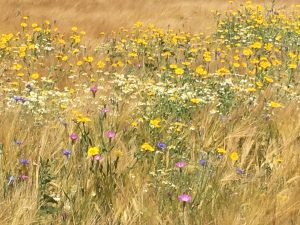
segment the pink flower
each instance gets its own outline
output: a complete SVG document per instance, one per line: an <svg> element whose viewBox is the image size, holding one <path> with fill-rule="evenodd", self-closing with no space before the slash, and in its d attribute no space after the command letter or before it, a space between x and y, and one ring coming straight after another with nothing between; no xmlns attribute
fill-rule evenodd
<svg viewBox="0 0 300 225"><path fill-rule="evenodd" d="M95 85L91 87L90 90L92 93L94 98L95 96L95 95L98 89L96 85Z"/></svg>
<svg viewBox="0 0 300 225"><path fill-rule="evenodd" d="M104 158L99 154L98 154L94 156L93 157L92 159L96 161L100 161Z"/></svg>
<svg viewBox="0 0 300 225"><path fill-rule="evenodd" d="M177 162L176 165L175 163L176 167L181 168L185 167L187 164L186 162L180 161L181 162Z"/></svg>
<svg viewBox="0 0 300 225"><path fill-rule="evenodd" d="M107 131L106 134L107 137L111 139L115 137L115 135L116 135L114 131Z"/></svg>
<svg viewBox="0 0 300 225"><path fill-rule="evenodd" d="M76 133L72 133L70 136L70 138L72 141L76 141L78 139L78 135Z"/></svg>
<svg viewBox="0 0 300 225"><path fill-rule="evenodd" d="M108 113L110 110L110 109L106 107L102 109L103 114L104 113Z"/></svg>
<svg viewBox="0 0 300 225"><path fill-rule="evenodd" d="M20 179L21 177L21 180L26 181L24 180L28 180L29 176L25 175L21 175Z"/></svg>
<svg viewBox="0 0 300 225"><path fill-rule="evenodd" d="M187 194L183 194L178 197L179 199L179 201L186 202L190 202L192 199L193 198L189 195Z"/></svg>

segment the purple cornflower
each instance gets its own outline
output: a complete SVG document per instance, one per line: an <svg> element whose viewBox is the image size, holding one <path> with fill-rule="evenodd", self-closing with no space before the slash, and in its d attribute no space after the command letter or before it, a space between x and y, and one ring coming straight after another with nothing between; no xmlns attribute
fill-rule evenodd
<svg viewBox="0 0 300 225"><path fill-rule="evenodd" d="M201 159L200 161L199 159L199 164L202 166L206 166L207 164L207 160L203 159Z"/></svg>
<svg viewBox="0 0 300 225"><path fill-rule="evenodd" d="M236 171L238 174L244 174L245 172L245 170L241 168L237 168Z"/></svg>
<svg viewBox="0 0 300 225"><path fill-rule="evenodd" d="M28 165L29 164L29 160L25 159L21 159L20 162L22 165Z"/></svg>
<svg viewBox="0 0 300 225"><path fill-rule="evenodd" d="M113 131L107 131L106 134L107 137L111 139L115 137L116 133Z"/></svg>
<svg viewBox="0 0 300 225"><path fill-rule="evenodd" d="M96 85L95 85L91 87L90 90L92 93L94 98L95 96L95 95L98 89Z"/></svg>
<svg viewBox="0 0 300 225"><path fill-rule="evenodd" d="M68 157L71 155L71 150L67 149L63 151L63 155L64 155Z"/></svg>
<svg viewBox="0 0 300 225"><path fill-rule="evenodd" d="M15 96L13 97L16 102L20 102L24 103L26 101L24 97L20 96Z"/></svg>
<svg viewBox="0 0 300 225"><path fill-rule="evenodd" d="M19 145L23 144L23 142L19 140L15 140L15 144Z"/></svg>
<svg viewBox="0 0 300 225"><path fill-rule="evenodd" d="M162 142L158 142L157 145L160 149L165 149L166 148L166 144Z"/></svg>
<svg viewBox="0 0 300 225"><path fill-rule="evenodd" d="M177 162L176 165L175 163L176 167L181 168L185 167L187 164L186 162L180 161L181 162Z"/></svg>
<svg viewBox="0 0 300 225"><path fill-rule="evenodd" d="M183 194L178 197L179 199L179 201L186 202L190 202L192 199L193 198L189 195L187 194Z"/></svg>

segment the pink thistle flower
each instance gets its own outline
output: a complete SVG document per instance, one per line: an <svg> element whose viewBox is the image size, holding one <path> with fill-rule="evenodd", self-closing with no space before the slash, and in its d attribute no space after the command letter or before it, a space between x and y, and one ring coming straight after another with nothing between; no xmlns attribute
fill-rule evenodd
<svg viewBox="0 0 300 225"><path fill-rule="evenodd" d="M98 90L97 86L95 85L91 87L90 89L91 93L92 91L93 97L95 97L95 95Z"/></svg>
<svg viewBox="0 0 300 225"><path fill-rule="evenodd" d="M180 161L181 162L177 162L176 165L175 163L176 167L181 168L185 167L187 164L186 162Z"/></svg>
<svg viewBox="0 0 300 225"><path fill-rule="evenodd" d="M116 133L113 131L107 131L106 134L107 137L111 139L115 137Z"/></svg>
<svg viewBox="0 0 300 225"><path fill-rule="evenodd" d="M76 141L78 139L78 135L76 133L72 133L70 136L70 138L72 141Z"/></svg>
<svg viewBox="0 0 300 225"><path fill-rule="evenodd" d="M193 198L189 195L187 194L183 194L178 197L179 201L186 202L190 202L192 199Z"/></svg>

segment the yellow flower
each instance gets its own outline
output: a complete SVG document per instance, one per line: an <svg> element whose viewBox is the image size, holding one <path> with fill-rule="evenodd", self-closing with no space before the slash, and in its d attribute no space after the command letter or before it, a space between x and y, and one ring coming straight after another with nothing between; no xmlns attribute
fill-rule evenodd
<svg viewBox="0 0 300 225"><path fill-rule="evenodd" d="M239 156L237 152L232 152L230 155L231 160L233 161L237 161L239 158Z"/></svg>
<svg viewBox="0 0 300 225"><path fill-rule="evenodd" d="M139 28L143 26L144 25L143 22L139 21L138 21L133 25L137 28Z"/></svg>
<svg viewBox="0 0 300 225"><path fill-rule="evenodd" d="M68 60L68 56L63 56L62 59L62 61L67 61Z"/></svg>
<svg viewBox="0 0 300 225"><path fill-rule="evenodd" d="M74 32L75 32L79 29L75 26L74 26L70 29Z"/></svg>
<svg viewBox="0 0 300 225"><path fill-rule="evenodd" d="M271 63L267 60L265 59L260 62L260 66L265 69L271 66Z"/></svg>
<svg viewBox="0 0 300 225"><path fill-rule="evenodd" d="M80 66L84 63L80 60L78 61L77 61L76 65L79 66Z"/></svg>
<svg viewBox="0 0 300 225"><path fill-rule="evenodd" d="M27 27L27 23L23 22L19 25L22 25L20 26L24 28Z"/></svg>
<svg viewBox="0 0 300 225"><path fill-rule="evenodd" d="M254 45L250 46L255 49L260 49L262 47L262 43L260 42L256 42L252 44Z"/></svg>
<svg viewBox="0 0 300 225"><path fill-rule="evenodd" d="M31 76L31 78L35 80L39 78L41 76L37 73L33 73Z"/></svg>
<svg viewBox="0 0 300 225"><path fill-rule="evenodd" d="M141 151L148 151L153 152L155 150L154 147L152 147L149 143L145 142L147 143L142 144L141 149Z"/></svg>
<svg viewBox="0 0 300 225"><path fill-rule="evenodd" d="M176 69L177 67L177 65L175 64L171 64L169 67L172 69Z"/></svg>
<svg viewBox="0 0 300 225"><path fill-rule="evenodd" d="M207 71L202 67L204 66L198 66L196 69L196 73L202 76L207 75Z"/></svg>
<svg viewBox="0 0 300 225"><path fill-rule="evenodd" d="M192 98L191 101L192 103L197 104L201 102L201 99L199 98Z"/></svg>
<svg viewBox="0 0 300 225"><path fill-rule="evenodd" d="M281 104L277 102L271 101L269 104L270 107L275 108L283 107L282 104Z"/></svg>
<svg viewBox="0 0 300 225"><path fill-rule="evenodd" d="M106 64L102 61L100 61L102 60L98 61L97 65L99 69L100 69L104 68Z"/></svg>
<svg viewBox="0 0 300 225"><path fill-rule="evenodd" d="M88 62L89 63L93 62L94 58L91 56L87 56L89 57L84 57L84 61Z"/></svg>
<svg viewBox="0 0 300 225"><path fill-rule="evenodd" d="M265 76L264 78L267 82L272 83L273 81L274 80L270 77L269 76Z"/></svg>
<svg viewBox="0 0 300 225"><path fill-rule="evenodd" d="M183 61L185 62L182 62L182 65L188 66L192 64L191 63L187 61Z"/></svg>
<svg viewBox="0 0 300 225"><path fill-rule="evenodd" d="M219 69L216 71L216 74L221 75L226 75L230 74L230 72L227 68L223 67Z"/></svg>
<svg viewBox="0 0 300 225"><path fill-rule="evenodd" d="M138 56L139 55L135 52L130 52L128 55L129 57L133 57L134 58Z"/></svg>
<svg viewBox="0 0 300 225"><path fill-rule="evenodd" d="M237 62L234 62L233 65L235 68L239 68L240 66L241 65Z"/></svg>
<svg viewBox="0 0 300 225"><path fill-rule="evenodd" d="M159 119L152 119L154 120L150 120L150 126L153 128L159 128L160 126L160 124L161 120Z"/></svg>
<svg viewBox="0 0 300 225"><path fill-rule="evenodd" d="M209 62L211 62L212 58L211 57L211 53L207 51L206 52L205 51L203 55L204 61Z"/></svg>
<svg viewBox="0 0 300 225"><path fill-rule="evenodd" d="M99 154L100 153L100 149L97 147L89 147L88 152L88 156L91 157Z"/></svg>
<svg viewBox="0 0 300 225"><path fill-rule="evenodd" d="M264 48L268 51L271 51L273 46L273 44L272 43L269 43L265 44Z"/></svg>
<svg viewBox="0 0 300 225"><path fill-rule="evenodd" d="M120 157L124 155L124 152L122 150L118 149L114 151L114 155L117 157Z"/></svg>
<svg viewBox="0 0 300 225"><path fill-rule="evenodd" d="M288 64L288 67L291 69L296 69L297 68L297 64L295 63L292 63Z"/></svg>
<svg viewBox="0 0 300 225"><path fill-rule="evenodd" d="M261 81L257 81L256 84L259 88L263 87L263 83Z"/></svg>
<svg viewBox="0 0 300 225"><path fill-rule="evenodd" d="M175 74L180 75L181 75L185 72L184 71L182 68L179 68L175 69Z"/></svg>
<svg viewBox="0 0 300 225"><path fill-rule="evenodd" d="M31 27L32 25L32 28L34 28L38 27L38 24L36 23L32 23Z"/></svg>
<svg viewBox="0 0 300 225"><path fill-rule="evenodd" d="M20 71L18 70L22 69L22 65L17 63L12 66L12 70Z"/></svg>
<svg viewBox="0 0 300 225"><path fill-rule="evenodd" d="M221 147L219 148L217 148L217 152L221 154L226 154L227 151L223 148Z"/></svg>
<svg viewBox="0 0 300 225"><path fill-rule="evenodd" d="M250 92L255 92L257 90L254 88L248 88L247 91Z"/></svg>
<svg viewBox="0 0 300 225"><path fill-rule="evenodd" d="M243 50L243 54L246 56L250 56L252 53L251 49L248 48Z"/></svg>
<svg viewBox="0 0 300 225"><path fill-rule="evenodd" d="M138 126L138 122L137 121L133 121L131 124L132 127L136 128Z"/></svg>
<svg viewBox="0 0 300 225"><path fill-rule="evenodd" d="M77 122L82 122L83 123L92 121L90 119L79 112L77 111L73 111L73 113L76 117Z"/></svg>

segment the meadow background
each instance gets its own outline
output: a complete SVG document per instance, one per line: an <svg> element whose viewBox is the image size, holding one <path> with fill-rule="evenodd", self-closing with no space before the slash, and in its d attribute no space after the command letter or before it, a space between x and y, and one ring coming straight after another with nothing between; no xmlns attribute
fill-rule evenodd
<svg viewBox="0 0 300 225"><path fill-rule="evenodd" d="M300 68L300 8L298 0L278 1L235 1L165 0L161 1L121 0L64 1L54 0L0 0L0 31L1 35L0 54L0 224L141 224L292 225L300 224L300 108L299 74Z"/></svg>
<svg viewBox="0 0 300 225"><path fill-rule="evenodd" d="M15 0L5 1L1 0L1 13L0 20L2 25L0 31L7 31L16 30L19 26L19 22L17 19L24 15L30 15L31 19L36 22L46 20L57 21L60 29L68 31L70 27L75 24L83 29L92 37L98 36L99 32L104 32L116 30L120 27L129 27L137 21L142 21L146 23L152 23L160 27L166 28L169 26L187 31L210 31L215 24L211 10L226 10L239 5L243 1L234 1L234 5L228 4L228 1L220 0L188 0L184 1L180 0L153 0L145 1L139 0L133 1L129 0L125 1L119 0L90 0L86 1L76 0L70 0L62 2L58 0L39 0L35 1L27 0ZM281 7L288 7L299 2L296 0L277 0L276 3ZM252 1L262 4L267 4L272 1L262 0L260 1Z"/></svg>

